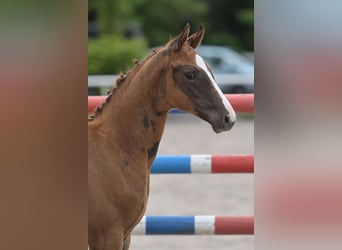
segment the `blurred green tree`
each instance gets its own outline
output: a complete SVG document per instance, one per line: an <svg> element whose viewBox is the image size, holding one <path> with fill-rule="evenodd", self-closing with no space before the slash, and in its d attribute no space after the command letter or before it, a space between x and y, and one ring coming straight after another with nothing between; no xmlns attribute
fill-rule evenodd
<svg viewBox="0 0 342 250"><path fill-rule="evenodd" d="M188 1L180 0L141 0L136 7L136 14L142 25L143 31L146 36L150 46L156 46L161 45L168 41L168 40L171 35L177 35L188 21L191 25L192 30L197 29L200 23L204 20L207 8L206 3L202 0L186 0Z"/></svg>
<svg viewBox="0 0 342 250"><path fill-rule="evenodd" d="M115 61L114 56L118 58L119 53L121 59L126 63L132 60L133 55L126 51L135 46L125 46L126 42L135 37L139 38L136 44L139 44L138 48L146 54L146 47L153 47L165 44L171 36L174 36L179 33L188 21L191 25L191 29L193 32L198 28L200 23L204 24L207 32L203 44L227 45L239 50L254 51L254 0L248 0L241 1L235 0L129 0L88 0L89 25L96 20L101 42L97 42L92 39L88 40L91 45L88 49L89 59L91 63L89 67L93 73L98 73L111 72L114 67L115 71L123 68L119 61ZM108 59L104 60L100 58L100 54ZM106 61L104 65L99 62Z"/></svg>
<svg viewBox="0 0 342 250"><path fill-rule="evenodd" d="M210 30L210 35L206 37L205 42L220 45L229 45L237 49L252 51L254 50L254 0L248 0L242 1L236 0L205 0L208 5L208 10L206 18L207 22L207 29Z"/></svg>
<svg viewBox="0 0 342 250"><path fill-rule="evenodd" d="M90 12L97 12L99 28L102 34L123 34L132 24L140 27L145 35L150 46L154 46L163 44L171 34L174 35L178 33L182 29L186 22L190 22L193 26L197 25L204 19L207 8L206 3L202 0L132 0L128 1L122 0L89 0L88 8Z"/></svg>
<svg viewBox="0 0 342 250"><path fill-rule="evenodd" d="M179 32L186 22L190 22L193 29L197 28L200 23L204 23L209 31L204 42L213 44L230 45L238 49L253 50L254 42L254 0L248 0L243 1L235 0L131 0L89 0L89 10L98 12L98 22L100 30L102 34L123 34L130 25L135 24L140 27L145 35L150 46L157 46L163 44L171 34L174 35Z"/></svg>

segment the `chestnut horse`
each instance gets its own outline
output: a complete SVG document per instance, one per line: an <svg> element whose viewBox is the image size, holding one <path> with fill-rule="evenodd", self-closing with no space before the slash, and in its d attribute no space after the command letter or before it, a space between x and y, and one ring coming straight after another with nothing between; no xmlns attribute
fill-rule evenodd
<svg viewBox="0 0 342 250"><path fill-rule="evenodd" d="M122 75L117 80L118 87L112 90L105 103L97 109L95 115L88 123L88 242L90 250L120 250L129 248L131 231L138 223L144 214L149 193L149 181L150 167L156 156L159 143L163 133L168 111L172 108L180 109L198 116L210 124L216 133L230 130L235 123L236 115L230 104L218 87L210 70L202 58L193 50L201 43L204 33L203 25L194 35L189 36L189 24L187 24L182 33L170 41L163 47L152 52L147 58L130 70L126 76Z"/></svg>

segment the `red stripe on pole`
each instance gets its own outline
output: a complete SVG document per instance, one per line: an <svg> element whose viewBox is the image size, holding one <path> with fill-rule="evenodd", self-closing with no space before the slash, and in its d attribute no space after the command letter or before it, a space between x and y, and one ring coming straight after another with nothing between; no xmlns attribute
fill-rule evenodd
<svg viewBox="0 0 342 250"><path fill-rule="evenodd" d="M254 111L254 94L227 94L229 95L225 95L233 107L236 112L253 113ZM100 106L105 100L107 96L88 96L88 113L94 113L96 109L96 107Z"/></svg>
<svg viewBox="0 0 342 250"><path fill-rule="evenodd" d="M211 162L212 169L212 173L254 173L254 155L212 155Z"/></svg>
<svg viewBox="0 0 342 250"><path fill-rule="evenodd" d="M234 234L249 235L253 235L254 233L254 217L234 217L216 216L215 219L215 234Z"/></svg>
<svg viewBox="0 0 342 250"><path fill-rule="evenodd" d="M254 94L227 94L225 95L229 101L236 112L249 113L254 113Z"/></svg>
<svg viewBox="0 0 342 250"><path fill-rule="evenodd" d="M99 106L105 101L106 97L107 96L88 96L88 114L90 113L94 113L97 107Z"/></svg>

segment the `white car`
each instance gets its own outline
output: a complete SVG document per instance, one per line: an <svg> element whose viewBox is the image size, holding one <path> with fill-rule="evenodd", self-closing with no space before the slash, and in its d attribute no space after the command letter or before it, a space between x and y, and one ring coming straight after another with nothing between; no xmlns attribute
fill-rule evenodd
<svg viewBox="0 0 342 250"><path fill-rule="evenodd" d="M254 65L245 58L230 48L222 46L215 46L203 45L197 48L197 52L204 58L204 60L208 63L212 70L216 81L224 93L254 93Z"/></svg>

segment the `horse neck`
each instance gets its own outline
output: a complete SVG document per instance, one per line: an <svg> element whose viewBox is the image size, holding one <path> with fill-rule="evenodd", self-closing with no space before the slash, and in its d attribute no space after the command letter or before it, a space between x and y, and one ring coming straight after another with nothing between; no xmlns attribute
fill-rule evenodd
<svg viewBox="0 0 342 250"><path fill-rule="evenodd" d="M137 72L133 72L128 74L127 78L115 92L110 101L103 110L99 117L101 121L101 129L107 138L112 138L116 143L120 142L125 145L128 152L132 153L136 150L141 151L146 150L149 162L152 162L154 158L163 133L167 116L167 112L170 107L165 101L165 87L166 82L163 67L158 66L152 63L138 66Z"/></svg>

